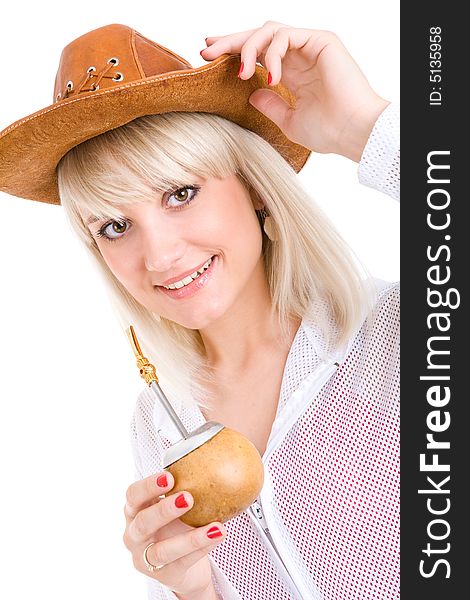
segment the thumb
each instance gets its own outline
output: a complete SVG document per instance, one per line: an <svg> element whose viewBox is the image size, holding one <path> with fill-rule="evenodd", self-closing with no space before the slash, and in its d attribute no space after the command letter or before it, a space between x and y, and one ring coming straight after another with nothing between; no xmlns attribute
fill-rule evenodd
<svg viewBox="0 0 470 600"><path fill-rule="evenodd" d="M291 110L292 110L289 104L276 93L272 91L264 89L257 89L249 98L250 104L276 124L282 131L284 131L288 116Z"/></svg>

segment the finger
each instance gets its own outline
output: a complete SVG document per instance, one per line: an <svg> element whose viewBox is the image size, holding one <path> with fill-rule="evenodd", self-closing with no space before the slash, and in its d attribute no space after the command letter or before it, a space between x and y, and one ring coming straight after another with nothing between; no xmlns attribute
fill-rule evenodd
<svg viewBox="0 0 470 600"><path fill-rule="evenodd" d="M174 485L174 479L170 472L164 471L135 482L127 489L126 496L126 502L124 510L127 521L134 519L138 512L154 503L158 501L159 497L171 490Z"/></svg>
<svg viewBox="0 0 470 600"><path fill-rule="evenodd" d="M275 85L280 82L282 75L282 62L289 50L296 50L302 48L310 39L311 30L280 27L274 34L271 42L265 54L265 65L271 75L271 85Z"/></svg>
<svg viewBox="0 0 470 600"><path fill-rule="evenodd" d="M211 45L201 51L201 54L205 60L213 60L219 56L226 53L229 54L238 54L246 41L258 29L254 29L215 38L207 38L206 42L211 39L216 40Z"/></svg>
<svg viewBox="0 0 470 600"><path fill-rule="evenodd" d="M168 538L151 546L147 552L147 558L152 565L166 565L160 571L164 568L166 572L165 575L171 571L178 570L187 570L202 558L226 537L226 530L220 522L215 522L206 526L195 529L191 531Z"/></svg>
<svg viewBox="0 0 470 600"><path fill-rule="evenodd" d="M144 509L139 512L128 526L126 535L131 544L142 544L154 537L157 531L190 510L194 504L194 500L191 494L187 491L179 493L175 493Z"/></svg>
<svg viewBox="0 0 470 600"><path fill-rule="evenodd" d="M272 21L268 21L260 28L253 31L252 35L248 38L240 49L241 61L243 64L243 70L239 75L241 79L249 79L254 73L256 69L256 63L260 61L263 66L267 67L265 55L276 33L280 29L290 29L282 23ZM280 71L280 66L277 70Z"/></svg>
<svg viewBox="0 0 470 600"><path fill-rule="evenodd" d="M296 28L291 27L275 22L267 22L262 28L220 38L200 54L207 60L212 60L224 53L235 54L240 52L243 69L239 75L241 79L248 79L254 74L256 67L256 62L261 62L271 74L270 85L276 85L281 80L282 74L281 70L282 61L288 50L301 50L305 48L304 53L313 64L317 62L323 50L328 44L342 45L336 35L328 31Z"/></svg>
<svg viewBox="0 0 470 600"><path fill-rule="evenodd" d="M289 34L288 30L284 28L281 28L277 31L276 31L268 48L265 53L264 60L264 64L271 76L267 82L271 85L275 85L280 82L282 75L282 60L285 56L289 47Z"/></svg>
<svg viewBox="0 0 470 600"><path fill-rule="evenodd" d="M249 101L253 106L277 125L280 129L284 131L286 130L288 121L293 112L292 108L286 101L273 91L265 89L259 89L251 94Z"/></svg>
<svg viewBox="0 0 470 600"><path fill-rule="evenodd" d="M213 37L209 37L205 38L206 45L209 46L213 44L220 39L221 39L222 36L211 36Z"/></svg>

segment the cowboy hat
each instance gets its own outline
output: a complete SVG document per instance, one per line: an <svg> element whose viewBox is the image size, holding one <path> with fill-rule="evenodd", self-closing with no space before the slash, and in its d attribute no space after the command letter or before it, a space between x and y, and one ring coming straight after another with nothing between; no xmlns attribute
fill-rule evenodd
<svg viewBox="0 0 470 600"><path fill-rule="evenodd" d="M0 190L15 196L47 203L60 204L56 168L62 157L72 148L89 139L125 124L141 116L171 112L203 112L216 114L256 133L270 143L298 173L312 151L289 140L274 123L251 105L248 100L256 88L267 87L267 71L257 64L255 73L248 81L237 78L241 56L225 54L206 65L196 68L172 51L146 38L130 27L118 24L111 24L86 33L66 46L62 53L55 83L53 104L15 122L0 133ZM271 88L293 106L295 102L293 94L284 86L280 84Z"/></svg>

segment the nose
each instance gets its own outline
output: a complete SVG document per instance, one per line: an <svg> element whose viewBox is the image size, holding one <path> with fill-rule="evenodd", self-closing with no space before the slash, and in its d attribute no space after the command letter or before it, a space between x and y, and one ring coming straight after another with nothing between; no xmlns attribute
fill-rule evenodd
<svg viewBox="0 0 470 600"><path fill-rule="evenodd" d="M145 268L149 271L160 273L164 273L170 270L175 263L184 255L185 249L185 244L181 236L171 227L147 227L143 235L143 255Z"/></svg>

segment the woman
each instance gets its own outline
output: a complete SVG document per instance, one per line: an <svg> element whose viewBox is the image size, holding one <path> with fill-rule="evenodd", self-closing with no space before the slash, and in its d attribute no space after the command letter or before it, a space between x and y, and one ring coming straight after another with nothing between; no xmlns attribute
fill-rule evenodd
<svg viewBox="0 0 470 600"><path fill-rule="evenodd" d="M395 118L397 110L372 90L335 34L268 22L259 29L208 40L202 55L210 64L194 71L184 59L119 25L84 35L65 49L56 82L56 106L10 127L0 135L0 151L12 161L0 175L2 190L53 203L58 192L73 226L101 267L124 319L135 325L149 356L156 356L161 383L189 429L210 418L242 432L257 446L265 464L266 481L258 502L233 520L192 530L177 519L193 506L190 493L172 494L172 474L161 471L163 451L172 443L174 433L147 391L139 397L133 427L136 464L140 479L127 490L125 542L138 569L150 576L150 598L374 598L397 597L398 507L397 452L397 288L364 282L346 247L294 178L312 151L337 153L359 162L362 181L397 194L397 153L383 132ZM111 40L123 52L130 46L140 62L141 78L119 85L129 74L117 70L125 61L110 49ZM43 151L27 150L29 171L37 176L21 182L11 168L25 154L23 142L40 139ZM91 64L80 64L80 79L64 77L76 69L81 48ZM144 66L151 53L159 53L157 72ZM267 68L254 70L257 59Z"/></svg>

